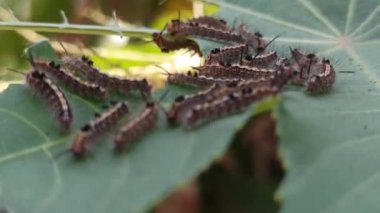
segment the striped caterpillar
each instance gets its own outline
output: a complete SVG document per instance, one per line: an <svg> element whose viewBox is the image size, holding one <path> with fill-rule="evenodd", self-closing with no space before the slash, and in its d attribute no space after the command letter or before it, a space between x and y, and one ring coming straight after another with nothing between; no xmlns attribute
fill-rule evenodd
<svg viewBox="0 0 380 213"><path fill-rule="evenodd" d="M129 121L126 125L122 126L116 135L114 139L114 145L115 151L119 151L127 150L131 147L132 143L142 138L144 135L153 130L157 123L159 114L159 104L155 102L147 102L144 110L140 114L140 115L135 118L131 121Z"/></svg>
<svg viewBox="0 0 380 213"><path fill-rule="evenodd" d="M329 60L324 59L323 58L322 63L319 64L321 72L317 74L312 75L308 80L307 83L307 91L311 92L312 93L320 93L330 91L335 81L335 71Z"/></svg>
<svg viewBox="0 0 380 213"><path fill-rule="evenodd" d="M277 61L278 57L277 53L275 51L271 51L271 52L253 57L252 55L248 55L243 58L240 62L240 65L245 66L259 67L262 68L268 67L272 67L275 62Z"/></svg>
<svg viewBox="0 0 380 213"><path fill-rule="evenodd" d="M222 19L218 19L210 16L199 16L201 17L193 18L188 20L187 23L197 23L205 26L224 31L230 31L229 26L228 28L227 23L226 21Z"/></svg>
<svg viewBox="0 0 380 213"><path fill-rule="evenodd" d="M262 68L260 69L253 67L244 66L238 65L225 64L221 64L219 65L206 65L199 67L193 68L197 70L198 70L200 74L209 77L218 78L231 79L245 79L243 80L254 79L265 78L265 77L269 78L269 77L274 75L275 70L271 69L266 69Z"/></svg>
<svg viewBox="0 0 380 213"><path fill-rule="evenodd" d="M295 74L292 79L293 84L300 85L306 85L306 90L312 93L320 93L330 91L335 81L335 71L329 60L324 59L320 62L318 57L314 54L308 54L304 53L297 49L291 49L291 51L294 61L292 65L293 71L294 69Z"/></svg>
<svg viewBox="0 0 380 213"><path fill-rule="evenodd" d="M30 88L36 92L47 104L53 111L62 129L65 130L71 129L70 128L73 118L72 110L70 105L66 97L53 80L49 78L46 74L38 70L34 70L27 73L26 76L26 81Z"/></svg>
<svg viewBox="0 0 380 213"><path fill-rule="evenodd" d="M88 144L97 138L116 125L129 110L128 103L126 100L121 102L117 103L112 102L113 106L111 107L100 115L99 115L92 121L91 121L82 127L80 132L76 136L69 150L75 158L82 158L87 154L88 150Z"/></svg>
<svg viewBox="0 0 380 213"><path fill-rule="evenodd" d="M168 32L173 36L196 36L206 38L213 40L214 40L237 43L244 43L242 36L238 34L233 32L216 29L197 23L192 22L188 23L181 22L181 21L177 19L178 20L172 20L168 25Z"/></svg>
<svg viewBox="0 0 380 213"><path fill-rule="evenodd" d="M170 109L167 114L167 119L169 123L169 124L173 125L178 123L183 118L183 114L188 110L195 105L215 99L218 95L222 94L222 91L228 87L224 87L219 84L213 84L211 87L205 90L199 92L195 94L184 96L183 95L176 97L176 98L172 104Z"/></svg>
<svg viewBox="0 0 380 213"><path fill-rule="evenodd" d="M89 83L80 79L64 69L60 69L60 65L56 65L53 60L49 63L43 61L31 61L34 68L43 72L59 81L59 82L73 91L83 96L104 99L106 96L106 92L104 88L95 84Z"/></svg>
<svg viewBox="0 0 380 213"><path fill-rule="evenodd" d="M102 73L97 69L93 67L93 61L83 55L81 58L73 57L65 57L62 59L65 67L70 70L74 72L79 72L80 75L87 79L87 80L107 89L108 90L122 93L126 94L132 90L137 90L146 93L150 93L151 89L151 85L147 81L146 79L138 80L129 79L125 79L109 76L106 74Z"/></svg>
<svg viewBox="0 0 380 213"><path fill-rule="evenodd" d="M250 32L247 27L248 26L242 25L240 25L237 30L238 32L238 34L240 34L245 44L247 44L252 47L258 52L260 52L264 51L267 46L267 45L263 38L262 34L258 33L259 32L254 33Z"/></svg>
<svg viewBox="0 0 380 213"><path fill-rule="evenodd" d="M279 92L277 88L267 87L260 87L254 90L250 89L243 90L239 92L230 93L212 102L203 103L195 106L185 114L185 126L190 129L199 124L220 118L236 113L240 112L246 108L253 103L262 99L266 97L275 95Z"/></svg>
<svg viewBox="0 0 380 213"><path fill-rule="evenodd" d="M211 65L212 64L219 64L220 62L229 63L236 61L242 58L248 54L249 50L248 45L244 44L236 44L238 45L229 46L221 48L216 48L212 50L205 61L205 64Z"/></svg>
<svg viewBox="0 0 380 213"><path fill-rule="evenodd" d="M197 43L194 41L190 39L182 37L178 38L179 37L171 37L170 35L164 34L161 32L159 33L153 33L152 36L153 37L152 41L159 47L161 51L166 53L168 52L177 50L182 49L188 49L192 51L202 57L202 53Z"/></svg>
<svg viewBox="0 0 380 213"><path fill-rule="evenodd" d="M223 85L228 84L239 81L239 79L222 79L203 76L199 75L197 72L193 72L189 71L186 73L170 73L164 69L165 71L168 76L167 80L169 83L182 85L195 86L205 88L212 86L215 83L221 84Z"/></svg>
<svg viewBox="0 0 380 213"><path fill-rule="evenodd" d="M304 85L306 80L309 78L309 74L314 71L312 71L312 70L318 62L319 60L316 56L315 54L307 54L297 49L290 49L292 57L292 68L294 71L294 75L292 80L293 84L298 85Z"/></svg>

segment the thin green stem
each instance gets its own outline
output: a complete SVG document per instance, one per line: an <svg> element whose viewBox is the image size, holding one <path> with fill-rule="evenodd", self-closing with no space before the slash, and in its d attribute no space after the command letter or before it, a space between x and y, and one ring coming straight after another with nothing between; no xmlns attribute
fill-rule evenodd
<svg viewBox="0 0 380 213"><path fill-rule="evenodd" d="M101 35L120 35L132 37L147 38L151 38L151 34L154 32L158 32L158 30L147 28L125 28L117 26L111 26L89 25L84 25L64 23L52 23L30 22L24 22L18 21L4 22L0 21L0 30L17 30L21 29L26 30L31 30L39 32L62 33L78 34Z"/></svg>

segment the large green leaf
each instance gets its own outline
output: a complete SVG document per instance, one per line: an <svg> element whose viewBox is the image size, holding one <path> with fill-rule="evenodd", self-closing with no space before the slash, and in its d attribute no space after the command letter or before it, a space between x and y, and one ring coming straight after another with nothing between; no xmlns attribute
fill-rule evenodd
<svg viewBox="0 0 380 213"><path fill-rule="evenodd" d="M288 47L301 47L307 51L314 51L333 60L336 70L350 70L356 73L350 74L338 72L336 86L330 94L311 96L294 89L289 89L284 96L284 104L279 106L277 112L278 131L280 138L280 152L287 172L286 177L279 191L278 197L282 204L282 212L378 212L380 205L377 195L380 188L380 166L379 162L380 138L378 131L380 124L379 106L380 107L378 67L379 63L380 35L380 2L376 0L357 1L353 0L331 0L327 1L311 0L235 0L218 2L222 10L218 15L231 21L244 22L253 29L261 31L265 36L271 37L280 34L281 36L272 47L282 52L287 51Z"/></svg>
<svg viewBox="0 0 380 213"><path fill-rule="evenodd" d="M93 117L93 113L99 111L102 104L89 101L67 92L69 100L72 105L75 118L72 132L64 134L59 131L52 116L38 97L23 84L13 84L0 95L0 205L15 212L138 212L146 210L156 203L173 188L186 182L208 166L210 162L222 154L236 131L252 115L252 111L226 118L192 131L187 131L181 128L168 128L163 115L156 131L149 135L130 152L119 156L114 155L112 151L112 133L97 142L92 150L93 156L84 161L79 162L73 159L69 154L54 159L55 155L69 146L75 134L82 125ZM171 86L170 92L164 103L167 107L176 95L189 93L195 90ZM136 114L143 107L141 99L138 95L132 95L127 98L131 105L132 113L129 118ZM36 56L40 55L50 58L45 54L50 52L45 41L31 47ZM269 110L276 103L274 98L255 106L253 113L258 113ZM161 95L161 91L155 94L156 98Z"/></svg>

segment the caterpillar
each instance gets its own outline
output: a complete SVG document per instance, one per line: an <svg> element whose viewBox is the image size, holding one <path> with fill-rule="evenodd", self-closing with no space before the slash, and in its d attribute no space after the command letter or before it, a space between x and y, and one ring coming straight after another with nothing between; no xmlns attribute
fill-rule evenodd
<svg viewBox="0 0 380 213"><path fill-rule="evenodd" d="M307 91L308 91L312 93L320 93L330 91L335 81L335 71L329 60L323 58L322 63L319 64L321 72L317 74L312 75L307 81Z"/></svg>
<svg viewBox="0 0 380 213"><path fill-rule="evenodd" d="M161 51L166 53L168 52L177 50L182 49L188 49L192 51L202 57L202 53L197 43L194 41L190 39L182 37L179 38L175 37L170 37L170 35L164 34L162 32L158 33L153 33L152 36L152 41L159 47Z"/></svg>
<svg viewBox="0 0 380 213"><path fill-rule="evenodd" d="M187 23L197 23L211 28L220 30L225 31L230 31L229 26L228 28L227 23L226 21L222 19L218 19L210 16L202 16L194 18L188 20Z"/></svg>
<svg viewBox="0 0 380 213"><path fill-rule="evenodd" d="M61 69L59 64L55 64L54 61L48 62L38 60L36 61L32 61L32 65L34 68L43 72L59 81L59 82L73 91L83 96L96 98L100 99L104 99L106 96L106 90L101 86L84 81L79 78L75 76L70 72L66 71L65 69Z"/></svg>
<svg viewBox="0 0 380 213"><path fill-rule="evenodd" d="M126 94L132 90L138 90L145 93L150 93L151 89L151 86L146 79L139 80L120 78L109 76L107 74L101 73L98 69L93 67L93 61L83 55L81 58L73 57L63 57L63 63L66 68L74 72L79 72L80 75L84 77L89 81L99 85L100 86L105 88L110 91L120 92L121 93Z"/></svg>
<svg viewBox="0 0 380 213"><path fill-rule="evenodd" d="M278 88L268 87L260 87L254 90L248 89L237 92L230 93L212 102L209 102L196 105L190 110L185 114L185 120L184 125L189 129L193 128L193 127L202 123L211 121L220 118L224 117L228 115L240 112L250 105L254 102L261 100L263 98L276 95L278 92Z"/></svg>
<svg viewBox="0 0 380 213"><path fill-rule="evenodd" d="M142 138L144 135L153 130L157 123L159 114L159 104L151 101L146 103L145 109L141 112L139 116L138 116L128 123L120 128L114 139L114 147L115 151L119 151L127 150L131 147L132 143Z"/></svg>
<svg viewBox="0 0 380 213"><path fill-rule="evenodd" d="M238 45L229 46L221 48L216 48L212 50L205 61L205 65L206 64L210 65L215 63L218 64L221 62L228 63L230 63L240 59L244 57L248 54L249 50L248 45L244 44L236 44Z"/></svg>
<svg viewBox="0 0 380 213"><path fill-rule="evenodd" d="M253 55L248 55L243 58L240 62L240 65L245 66L259 67L262 68L268 67L272 67L274 63L278 60L278 56L276 52L274 51L272 51L265 54L259 55L255 57L251 56Z"/></svg>
<svg viewBox="0 0 380 213"><path fill-rule="evenodd" d="M167 120L169 124L174 125L178 123L182 118L184 113L189 109L195 105L201 103L213 100L214 99L219 95L222 94L223 89L224 89L228 88L223 86L219 84L213 84L211 87L205 90L199 92L195 94L184 96L183 95L176 97L169 110L167 114Z"/></svg>
<svg viewBox="0 0 380 213"><path fill-rule="evenodd" d="M73 115L71 107L66 97L53 80L49 78L46 74L38 70L34 70L27 73L26 76L26 81L29 86L47 103L54 112L55 116L63 130L69 130L73 119Z"/></svg>
<svg viewBox="0 0 380 213"><path fill-rule="evenodd" d="M88 152L88 147L89 143L96 139L98 137L102 135L107 131L116 125L123 117L123 116L129 112L128 101L123 101L118 103L112 102L113 106L101 114L97 114L95 119L86 124L81 128L80 132L76 135L72 144L69 149L69 150L75 158L81 158L85 156Z"/></svg>
<svg viewBox="0 0 380 213"><path fill-rule="evenodd" d="M244 43L243 37L242 36L238 34L233 32L216 29L202 25L202 24L190 22L191 23L186 23L179 21L181 20L175 19L177 20L172 20L168 25L168 31L170 35L175 36L196 36L214 40L229 42L238 43Z"/></svg>
<svg viewBox="0 0 380 213"><path fill-rule="evenodd" d="M275 70L271 69L266 69L262 68L260 69L253 67L243 66L239 65L223 64L223 63L219 65L206 65L199 67L195 67L194 69L198 70L200 74L204 75L204 76L216 78L233 79L237 79L235 78L247 80L248 79L258 79L264 77L268 77L268 78L274 74Z"/></svg>
<svg viewBox="0 0 380 213"><path fill-rule="evenodd" d="M292 68L294 71L294 75L292 81L293 84L298 85L304 85L306 80L310 77L309 76L313 71L312 69L316 66L313 66L319 62L319 58L314 54L310 53L311 54L307 54L297 49L290 49L292 57Z"/></svg>
<svg viewBox="0 0 380 213"><path fill-rule="evenodd" d="M242 39L243 40L245 44L247 44L252 47L258 52L260 52L264 51L267 46L267 45L264 39L263 38L262 34L258 32L254 33L250 32L247 27L247 26L242 24L242 25L239 26L237 30L239 35L241 35Z"/></svg>
<svg viewBox="0 0 380 213"><path fill-rule="evenodd" d="M224 79L208 77L199 75L197 72L193 72L189 71L186 73L170 73L165 70L168 76L167 80L169 83L182 85L195 86L205 88L212 86L214 83L223 84L221 85L229 84L233 82L236 82L241 80L239 79Z"/></svg>

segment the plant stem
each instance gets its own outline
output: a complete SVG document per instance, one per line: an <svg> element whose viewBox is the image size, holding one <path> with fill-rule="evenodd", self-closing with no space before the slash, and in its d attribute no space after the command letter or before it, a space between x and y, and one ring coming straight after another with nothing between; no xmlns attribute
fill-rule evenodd
<svg viewBox="0 0 380 213"><path fill-rule="evenodd" d="M21 22L17 21L5 22L0 21L0 30L16 30L20 29L27 30L31 30L40 32L61 33L79 34L100 35L120 35L132 37L147 38L151 38L151 34L154 32L158 32L158 30L146 28L124 28L117 26L111 26L89 25L84 25L64 23L52 23L30 22Z"/></svg>

